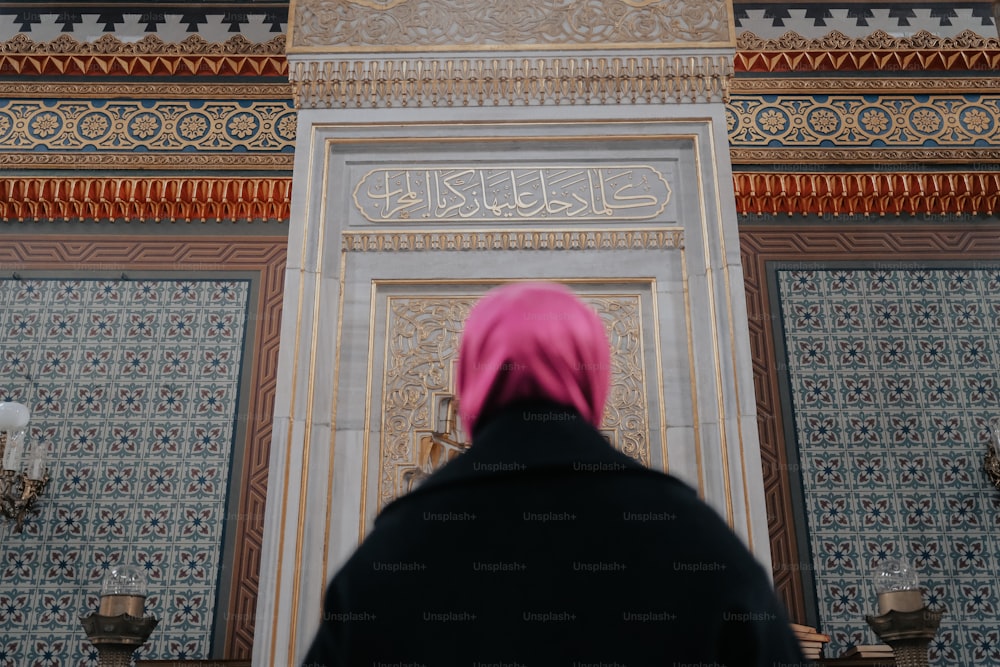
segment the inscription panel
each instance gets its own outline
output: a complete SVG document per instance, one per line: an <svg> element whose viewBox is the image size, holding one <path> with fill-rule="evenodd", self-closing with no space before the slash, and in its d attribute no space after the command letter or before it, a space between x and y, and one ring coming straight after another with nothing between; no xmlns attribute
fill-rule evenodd
<svg viewBox="0 0 1000 667"><path fill-rule="evenodd" d="M442 225L482 228L539 227L586 229L603 228L634 229L677 225L679 218L681 173L675 146L653 148L648 137L609 140L543 136L512 139L500 138L490 141L435 141L391 140L376 146L343 143L332 148L333 190L327 195L349 204L343 208L348 228L371 230L380 227L398 230L440 229ZM420 153L420 161L395 157Z"/></svg>
<svg viewBox="0 0 1000 667"><path fill-rule="evenodd" d="M354 205L364 218L372 222L404 222L414 220L442 222L515 222L632 221L651 220L662 214L670 200L671 190L665 176L653 166L637 164L592 166L568 164L530 166L514 165L438 167L376 168L365 174L353 191Z"/></svg>

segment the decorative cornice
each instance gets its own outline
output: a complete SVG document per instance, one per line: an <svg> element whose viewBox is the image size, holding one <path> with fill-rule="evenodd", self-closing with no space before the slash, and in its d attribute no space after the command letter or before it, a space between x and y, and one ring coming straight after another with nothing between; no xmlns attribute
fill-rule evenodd
<svg viewBox="0 0 1000 667"><path fill-rule="evenodd" d="M762 39L750 32L742 32L738 38L734 67L736 72L759 73L854 71L905 72L942 71L995 71L1000 68L1000 40L985 38L967 30L952 38L937 37L925 30L908 37L894 37L882 31L877 31L864 38L851 38L836 30L820 39L809 39L790 31L778 39Z"/></svg>
<svg viewBox="0 0 1000 667"><path fill-rule="evenodd" d="M29 222L53 220L105 220L125 222L169 223L258 221L263 222L284 222L289 218L291 178L54 178L0 178L0 222Z"/></svg>
<svg viewBox="0 0 1000 667"><path fill-rule="evenodd" d="M904 163L961 163L994 166L1000 162L1000 149L988 148L898 148L892 149L874 148L730 148L730 154L733 164L796 164L806 168L813 168L818 164L833 164L854 163L877 164L884 168L892 168Z"/></svg>
<svg viewBox="0 0 1000 667"><path fill-rule="evenodd" d="M706 47L732 47L735 38L729 3L719 0L507 0L500 6L492 0L291 0L290 53L319 53L491 51L564 49L663 48L675 45Z"/></svg>
<svg viewBox="0 0 1000 667"><path fill-rule="evenodd" d="M943 50L1000 49L1000 38L986 38L969 30L964 31L953 37L941 37L924 30L909 36L895 37L879 29L862 38L853 38L835 30L820 38L806 38L791 30L778 38L772 39L762 38L747 30L737 36L737 49L747 51L797 51L820 50L847 51L898 50L904 51L927 50Z"/></svg>
<svg viewBox="0 0 1000 667"><path fill-rule="evenodd" d="M336 62L295 61L288 77L293 84L295 105L299 108L343 107L548 105L561 104L627 104L725 101L732 70L730 58L724 55L692 57L669 56L603 57L553 57L489 59L432 59Z"/></svg>
<svg viewBox="0 0 1000 667"><path fill-rule="evenodd" d="M737 210L739 214L786 215L816 215L877 216L911 214L992 214L1000 210L1000 173L941 172L933 173L747 173L736 172L734 176Z"/></svg>
<svg viewBox="0 0 1000 667"><path fill-rule="evenodd" d="M682 230L611 230L593 231L571 230L513 230L507 231L426 231L398 232L342 232L342 247L345 252L388 252L522 250L560 251L604 249L674 249L683 248L684 239Z"/></svg>
<svg viewBox="0 0 1000 667"><path fill-rule="evenodd" d="M0 45L0 71L6 76L201 76L209 77L232 76L283 77L287 75L287 62L285 58L285 35L280 35L265 43L254 43L237 34L224 43L211 43L196 34L179 43L167 43L152 34L137 42L125 42L107 34L93 42L80 42L65 34L50 42L39 43L22 34Z"/></svg>

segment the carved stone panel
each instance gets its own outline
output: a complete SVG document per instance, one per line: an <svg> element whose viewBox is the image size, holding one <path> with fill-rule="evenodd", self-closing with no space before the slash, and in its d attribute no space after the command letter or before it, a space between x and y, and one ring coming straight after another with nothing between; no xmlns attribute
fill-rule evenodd
<svg viewBox="0 0 1000 667"><path fill-rule="evenodd" d="M463 323L478 296L388 296L386 303L385 359L383 371L382 406L370 406L381 418L379 468L378 509L408 490L413 479L427 472L427 462L421 455L428 442L424 442L435 430L435 403L441 396L454 394L454 367ZM650 446L646 376L643 358L640 294L583 294L582 299L596 310L605 325L612 350L612 387L604 414L602 431L616 448L645 465L650 465ZM442 464L454 456L448 453L432 463Z"/></svg>
<svg viewBox="0 0 1000 667"><path fill-rule="evenodd" d="M721 0L507 0L501 4L488 0L292 0L291 48L300 52L308 50L350 52L375 50L384 52L453 49L482 51L503 48L546 48L575 47L606 48L610 45L656 48L675 43L703 46L729 45L734 39L728 3Z"/></svg>

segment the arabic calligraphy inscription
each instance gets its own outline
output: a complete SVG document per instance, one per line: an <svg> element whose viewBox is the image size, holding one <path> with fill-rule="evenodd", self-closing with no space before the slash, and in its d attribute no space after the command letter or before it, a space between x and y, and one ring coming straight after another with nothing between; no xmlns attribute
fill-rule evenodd
<svg viewBox="0 0 1000 667"><path fill-rule="evenodd" d="M630 221L651 220L663 213L673 194L665 176L659 170L647 165L559 166L538 167L512 166L492 166L488 168L446 167L377 168L365 174L355 188L353 194L354 203L364 218L371 222L444 221L467 222L491 222Z"/></svg>

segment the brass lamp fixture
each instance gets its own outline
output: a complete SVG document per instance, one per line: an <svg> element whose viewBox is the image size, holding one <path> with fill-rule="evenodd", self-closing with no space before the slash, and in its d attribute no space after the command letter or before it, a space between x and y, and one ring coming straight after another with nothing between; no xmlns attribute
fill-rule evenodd
<svg viewBox="0 0 1000 667"><path fill-rule="evenodd" d="M878 616L866 615L866 621L879 637L892 648L897 667L927 667L929 663L928 654L928 644L935 637L943 612L931 610L923 604L921 589L916 573L903 561L893 560L887 562L876 575L875 586L878 597Z"/></svg>
<svg viewBox="0 0 1000 667"><path fill-rule="evenodd" d="M21 533L27 516L32 510L38 497L43 493L49 480L49 472L46 464L47 452L43 442L37 442L29 449L25 446L26 428L30 418L30 412L27 406L16 402L0 402L0 482L0 512L14 523L14 533Z"/></svg>
<svg viewBox="0 0 1000 667"><path fill-rule="evenodd" d="M145 574L140 568L123 565L110 568L103 579L99 610L80 620L91 643L99 650L99 667L127 667L132 664L133 653L145 643L159 622L156 618L144 616L144 605L147 594L147 582Z"/></svg>
<svg viewBox="0 0 1000 667"><path fill-rule="evenodd" d="M984 458L984 469L990 481L994 487L1000 490L1000 418L995 418L990 422L989 431L989 442L986 454Z"/></svg>

